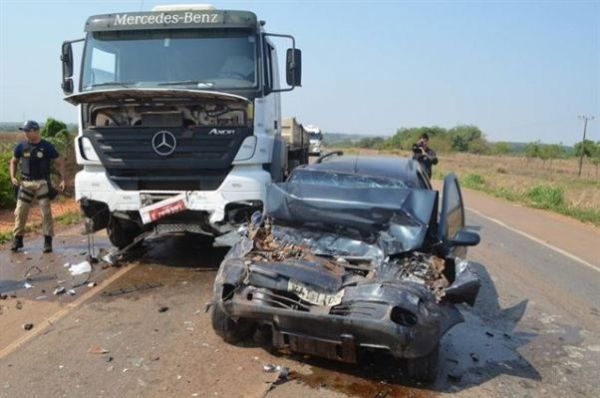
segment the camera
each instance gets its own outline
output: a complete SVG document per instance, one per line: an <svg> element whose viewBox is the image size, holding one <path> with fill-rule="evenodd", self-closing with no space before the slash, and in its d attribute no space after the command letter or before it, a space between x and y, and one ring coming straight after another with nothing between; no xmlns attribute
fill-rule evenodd
<svg viewBox="0 0 600 398"><path fill-rule="evenodd" d="M420 154L423 148L423 144L420 142L413 144L412 149L413 153L416 154Z"/></svg>

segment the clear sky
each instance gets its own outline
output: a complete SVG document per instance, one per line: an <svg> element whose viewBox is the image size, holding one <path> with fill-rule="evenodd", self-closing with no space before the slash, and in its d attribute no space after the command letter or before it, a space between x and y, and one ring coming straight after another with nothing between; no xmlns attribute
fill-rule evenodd
<svg viewBox="0 0 600 398"><path fill-rule="evenodd" d="M457 2L352 1L252 2L215 1L217 8L250 10L266 21L269 32L294 34L303 53L303 87L282 96L284 115L297 115L302 123L319 125L326 131L389 135L400 127L431 125L451 127L457 124L479 125L490 140L561 142L571 144L581 139L582 123L576 116L582 113L594 114L597 118L588 127L588 138L600 141L600 1L479 1ZM76 108L61 100L59 52L62 40L81 37L87 16L101 13L148 10L156 4L185 3L190 1L151 0L93 1L54 1L0 0L0 121L18 121L31 118L41 120L52 116L71 122L76 121Z"/></svg>

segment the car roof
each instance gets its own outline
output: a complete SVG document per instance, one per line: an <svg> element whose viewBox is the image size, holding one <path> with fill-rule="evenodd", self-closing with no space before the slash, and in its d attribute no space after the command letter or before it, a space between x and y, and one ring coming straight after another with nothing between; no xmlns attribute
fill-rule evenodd
<svg viewBox="0 0 600 398"><path fill-rule="evenodd" d="M395 156L373 156L351 155L329 158L320 163L315 163L302 168L308 170L329 171L347 173L355 173L361 175L367 175L390 178L405 181L414 181L419 179L417 174L419 166L416 161L411 158Z"/></svg>

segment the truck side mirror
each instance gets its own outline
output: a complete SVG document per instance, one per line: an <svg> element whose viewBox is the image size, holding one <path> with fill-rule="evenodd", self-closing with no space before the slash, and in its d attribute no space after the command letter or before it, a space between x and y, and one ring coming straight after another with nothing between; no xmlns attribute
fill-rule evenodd
<svg viewBox="0 0 600 398"><path fill-rule="evenodd" d="M72 78L65 78L67 79L63 79L63 81L61 85L61 87L65 95L69 95L73 93L73 83Z"/></svg>
<svg viewBox="0 0 600 398"><path fill-rule="evenodd" d="M62 47L61 56L60 58L62 62L62 88L65 95L73 94L73 84L72 80L73 72L73 58L71 42L63 42Z"/></svg>
<svg viewBox="0 0 600 398"><path fill-rule="evenodd" d="M301 77L302 73L301 68L302 64L301 59L301 49L291 49L291 48L287 50L286 59L286 81L288 85L292 87L301 86Z"/></svg>

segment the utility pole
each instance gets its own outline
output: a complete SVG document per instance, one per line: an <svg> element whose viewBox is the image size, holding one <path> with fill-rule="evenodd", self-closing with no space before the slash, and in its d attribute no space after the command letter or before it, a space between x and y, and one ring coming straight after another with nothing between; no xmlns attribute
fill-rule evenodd
<svg viewBox="0 0 600 398"><path fill-rule="evenodd" d="M579 115L577 119L584 120L583 138L581 148L581 152L579 162L578 178L579 177L581 176L583 159L585 146L586 132L588 120L593 120L595 116L587 115Z"/></svg>

